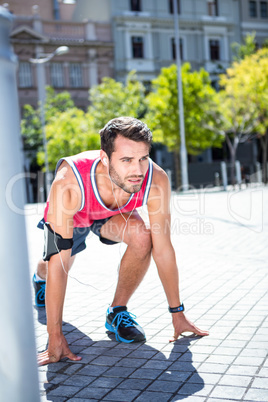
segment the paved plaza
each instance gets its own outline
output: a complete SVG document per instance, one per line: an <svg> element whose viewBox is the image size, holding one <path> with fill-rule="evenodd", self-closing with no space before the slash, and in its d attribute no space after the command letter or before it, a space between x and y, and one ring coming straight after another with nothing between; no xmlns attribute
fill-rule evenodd
<svg viewBox="0 0 268 402"><path fill-rule="evenodd" d="M130 301L128 309L136 315L138 323L145 329L147 340L144 344L125 344L116 342L113 334L108 333L104 327L106 310L112 300L115 287L120 256L124 253L124 245L104 246L94 234L88 237L86 250L78 255L70 274L65 302L63 330L72 351L83 357L80 362L63 361L39 368L39 376L41 401L119 401L160 402L186 400L190 402L247 401L268 402L268 317L268 187L253 187L237 191L193 191L183 195L173 194L171 232L180 273L181 299L184 303L187 316L201 328L210 330L210 336L202 338L186 334L173 343L169 343L173 330L167 303L153 260L144 280ZM43 205L26 205L26 219L31 275L35 269L36 263L42 254L43 234L35 225L42 215ZM38 353L45 349L47 342L45 309L33 309Z"/></svg>

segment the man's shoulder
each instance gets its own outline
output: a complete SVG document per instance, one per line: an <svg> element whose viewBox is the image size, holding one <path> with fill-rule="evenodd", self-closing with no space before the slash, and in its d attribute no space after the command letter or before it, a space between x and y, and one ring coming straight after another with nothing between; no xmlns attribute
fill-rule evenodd
<svg viewBox="0 0 268 402"><path fill-rule="evenodd" d="M153 173L152 184L155 185L165 185L168 180L168 177L165 171L158 165L154 162L153 163Z"/></svg>

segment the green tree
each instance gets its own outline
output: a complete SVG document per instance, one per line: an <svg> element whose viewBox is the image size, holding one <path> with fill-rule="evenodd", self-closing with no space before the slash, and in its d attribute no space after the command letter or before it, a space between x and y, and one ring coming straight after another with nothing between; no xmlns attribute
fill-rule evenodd
<svg viewBox="0 0 268 402"><path fill-rule="evenodd" d="M183 90L185 133L186 144L188 153L195 155L199 154L206 149L212 146L221 147L222 137L206 127L214 125L215 110L217 106L215 99L215 91L210 84L209 74L203 69L199 71L191 71L191 67L189 63L185 63L181 70ZM178 158L180 146L180 137L177 88L177 65L171 65L170 67L162 68L160 75L152 81L152 91L146 98L148 109L145 120L149 127L153 130L155 142L160 142L166 145Z"/></svg>
<svg viewBox="0 0 268 402"><path fill-rule="evenodd" d="M93 117L78 108L73 107L63 112L57 114L50 118L49 122L46 126L46 134L48 142L47 143L49 165L51 169L55 168L57 162L61 157L75 154L92 149L99 149L100 145L100 138L93 128ZM44 164L44 151L39 151L37 157L39 165Z"/></svg>
<svg viewBox="0 0 268 402"><path fill-rule="evenodd" d="M256 52L256 42L255 40L256 32L252 32L251 34L247 34L245 38L244 39L244 43L232 42L231 47L234 57L233 55L233 60L238 62L245 58L247 56L249 56Z"/></svg>
<svg viewBox="0 0 268 402"><path fill-rule="evenodd" d="M131 72L128 76L125 84L118 82L111 78L106 77L102 79L102 83L90 89L89 96L91 104L89 108L89 112L94 118L94 126L96 130L100 130L110 119L121 116L132 116L140 119L144 116L146 108L145 103L145 89L141 82L135 77L135 72Z"/></svg>
<svg viewBox="0 0 268 402"><path fill-rule="evenodd" d="M217 126L211 129L224 135L230 151L232 167L232 183L234 183L234 167L238 145L255 137L258 136L262 146L263 164L263 178L265 183L267 181L266 168L267 161L268 131L268 49L264 48L259 50L255 53L246 57L238 62L234 62L231 68L227 69L227 74L221 76L220 83L223 89L218 95L219 113Z"/></svg>
<svg viewBox="0 0 268 402"><path fill-rule="evenodd" d="M37 153L43 151L43 141L41 124L40 113L40 108L35 109L30 104L26 104L23 109L23 117L21 121L21 132L23 137L24 145L24 149L26 154L33 164L36 164ZM47 86L46 91L45 116L46 124L57 114L67 110L74 107L74 103L69 93L66 91L56 94L53 88Z"/></svg>

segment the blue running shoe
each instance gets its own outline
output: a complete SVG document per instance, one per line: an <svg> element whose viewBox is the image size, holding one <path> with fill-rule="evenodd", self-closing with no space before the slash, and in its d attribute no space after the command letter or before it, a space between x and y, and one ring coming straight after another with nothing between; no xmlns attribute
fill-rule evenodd
<svg viewBox="0 0 268 402"><path fill-rule="evenodd" d="M134 319L136 316L128 312L126 306L119 306L113 308L113 312L109 313L109 308L107 311L105 327L110 331L114 333L117 341L126 343L139 342L145 341L146 339L144 331L138 324Z"/></svg>
<svg viewBox="0 0 268 402"><path fill-rule="evenodd" d="M33 277L32 281L35 292L35 303L36 307L45 307L45 297L46 281L41 281L36 279L36 274L34 274Z"/></svg>

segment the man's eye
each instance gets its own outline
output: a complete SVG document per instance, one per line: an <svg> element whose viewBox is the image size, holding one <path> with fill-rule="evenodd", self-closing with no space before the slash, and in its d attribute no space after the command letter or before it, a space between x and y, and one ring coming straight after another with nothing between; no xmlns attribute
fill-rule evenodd
<svg viewBox="0 0 268 402"><path fill-rule="evenodd" d="M130 162L130 159L123 159L123 162Z"/></svg>

